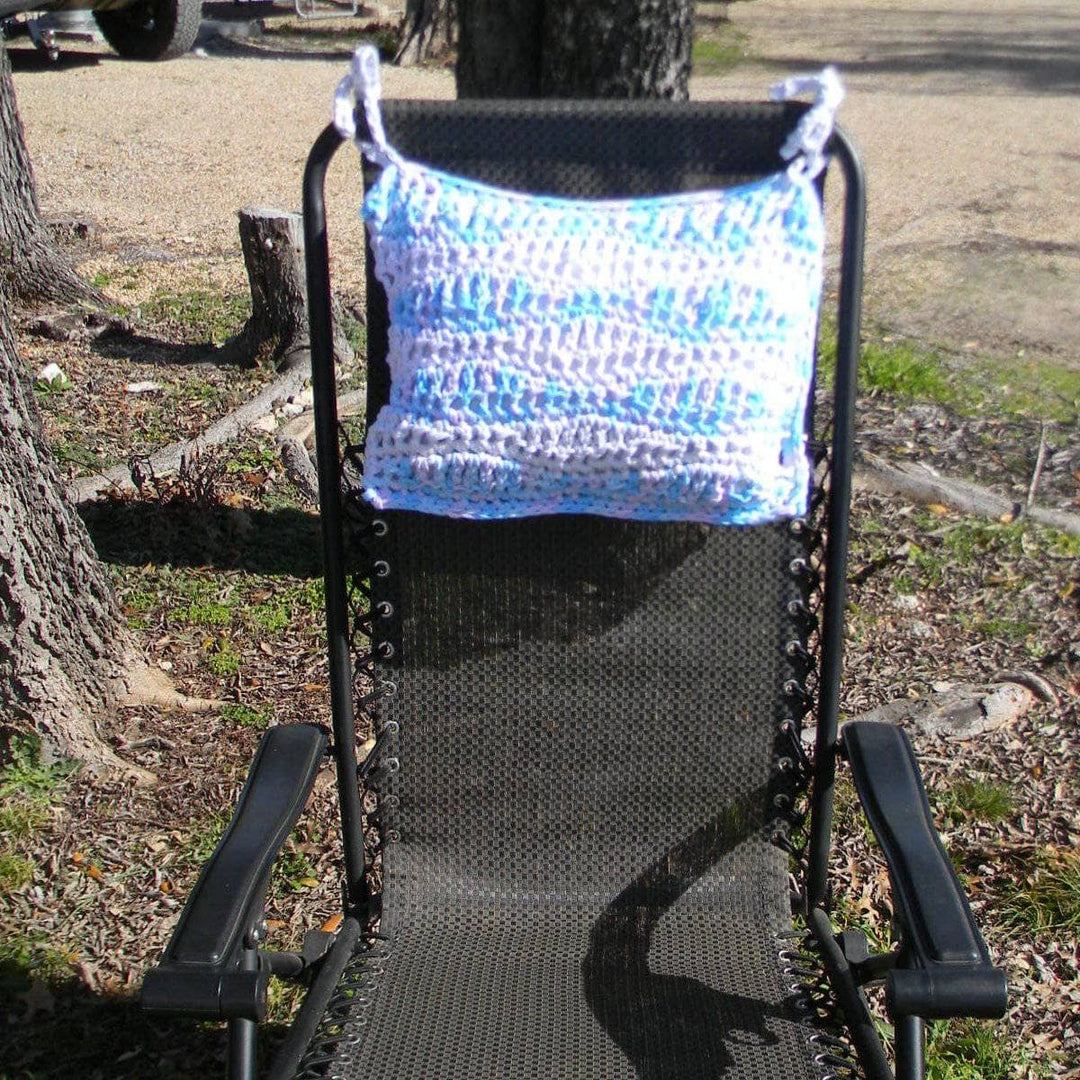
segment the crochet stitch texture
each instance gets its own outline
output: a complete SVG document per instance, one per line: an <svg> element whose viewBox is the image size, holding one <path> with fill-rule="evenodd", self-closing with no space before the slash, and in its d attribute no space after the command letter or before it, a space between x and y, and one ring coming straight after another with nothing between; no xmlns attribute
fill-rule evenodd
<svg viewBox="0 0 1080 1080"><path fill-rule="evenodd" d="M498 189L402 159L384 145L373 148L385 165L362 210L390 313L390 396L368 429L363 491L373 505L471 518L505 518L551 513L592 513L623 518L754 524L803 513L810 479L803 433L821 288L824 235L821 208L811 175L797 164L760 181L726 190L608 201L553 198ZM381 124L371 125L371 90L366 91L369 127L381 142Z"/></svg>

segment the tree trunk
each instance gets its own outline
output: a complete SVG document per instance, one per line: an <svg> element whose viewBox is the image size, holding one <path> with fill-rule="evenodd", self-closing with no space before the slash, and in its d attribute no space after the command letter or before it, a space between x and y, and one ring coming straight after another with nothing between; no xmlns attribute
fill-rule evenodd
<svg viewBox="0 0 1080 1080"><path fill-rule="evenodd" d="M460 25L457 76L459 97L640 97L687 98L691 65L693 0L459 0Z"/></svg>
<svg viewBox="0 0 1080 1080"><path fill-rule="evenodd" d="M459 17L458 52L456 75L458 95L463 98L494 97L518 98L540 96L541 48L545 1L541 0L458 0Z"/></svg>
<svg viewBox="0 0 1080 1080"><path fill-rule="evenodd" d="M453 45L456 19L455 0L407 0L405 12L402 23L399 48L394 58L395 63L405 66L414 66L437 55L440 51L437 41L441 31L444 45L447 50Z"/></svg>
<svg viewBox="0 0 1080 1080"><path fill-rule="evenodd" d="M5 47L0 39L0 291L23 300L43 300L70 304L86 299L101 303L103 298L77 275L69 260L58 248L53 237L41 218L36 196L34 177L16 104L10 66Z"/></svg>
<svg viewBox="0 0 1080 1080"><path fill-rule="evenodd" d="M82 522L63 500L59 474L43 437L34 396L24 390L5 300L0 296L0 536L4 537L0 550L0 733L6 741L13 732L37 734L45 759L74 758L94 766L134 772L105 746L96 731L95 720L112 710L126 693L128 677L145 666L138 658L104 570L97 558Z"/></svg>
<svg viewBox="0 0 1080 1080"><path fill-rule="evenodd" d="M694 4L689 0L546 0L542 50L541 95L547 97L664 98L687 99L690 76Z"/></svg>
<svg viewBox="0 0 1080 1080"><path fill-rule="evenodd" d="M239 211L239 232L252 298L252 314L239 334L224 345L218 359L220 363L234 362L246 367L270 363L282 371L310 363L310 330L308 316L302 220L299 214L249 206ZM351 351L335 320L334 354L344 361L351 358Z"/></svg>

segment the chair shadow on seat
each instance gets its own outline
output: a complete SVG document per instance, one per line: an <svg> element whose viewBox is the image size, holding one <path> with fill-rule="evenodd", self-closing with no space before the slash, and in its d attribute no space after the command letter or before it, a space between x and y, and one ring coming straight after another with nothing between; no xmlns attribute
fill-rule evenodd
<svg viewBox="0 0 1080 1080"><path fill-rule="evenodd" d="M591 930L589 948L581 966L586 1001L598 1021L631 1062L640 1080L710 1080L724 1076L736 1065L735 1046L759 1047L777 1044L778 1036L767 1028L769 1019L792 1015L783 1004L719 990L693 977L661 974L650 967L650 953L659 922L698 880L758 828L737 804L682 839L634 880L606 908Z"/></svg>

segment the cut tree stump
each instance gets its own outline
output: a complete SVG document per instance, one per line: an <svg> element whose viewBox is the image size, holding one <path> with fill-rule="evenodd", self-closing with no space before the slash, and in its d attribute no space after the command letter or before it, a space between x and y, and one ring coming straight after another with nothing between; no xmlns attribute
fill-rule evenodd
<svg viewBox="0 0 1080 1080"><path fill-rule="evenodd" d="M137 464L142 474L160 477L175 473L183 462L208 449L231 441L301 390L310 372L310 331L308 319L302 219L299 214L249 206L239 211L241 241L252 297L252 314L240 333L226 343L213 359L219 364L233 363L246 367L274 364L280 374L252 399L213 423L195 439L173 442ZM73 481L67 492L75 503L98 497L104 493L138 490L139 484L131 463ZM335 304L333 315L334 363L347 364L354 355L342 332Z"/></svg>
<svg viewBox="0 0 1080 1080"><path fill-rule="evenodd" d="M252 299L252 314L239 334L224 344L219 359L221 363L233 362L241 366L272 365L283 371L310 362L310 341L304 261L302 215L268 208L246 207L239 211L239 233ZM353 353L334 318L334 351L336 362L347 362Z"/></svg>

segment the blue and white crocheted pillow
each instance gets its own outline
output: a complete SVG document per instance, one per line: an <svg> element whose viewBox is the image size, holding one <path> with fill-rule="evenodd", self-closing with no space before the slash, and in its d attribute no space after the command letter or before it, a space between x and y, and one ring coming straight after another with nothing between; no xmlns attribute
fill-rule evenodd
<svg viewBox="0 0 1080 1080"><path fill-rule="evenodd" d="M809 168L793 167L757 182L723 191L609 201L541 197L493 188L400 158L384 145L364 148L385 166L362 207L377 271L388 298L390 395L367 431L364 494L376 508L400 508L468 518L507 518L552 513L590 513L632 519L754 524L804 513L810 476L803 434L822 279L824 234L820 204ZM364 90L370 130L381 141L381 123L371 124L370 90Z"/></svg>

